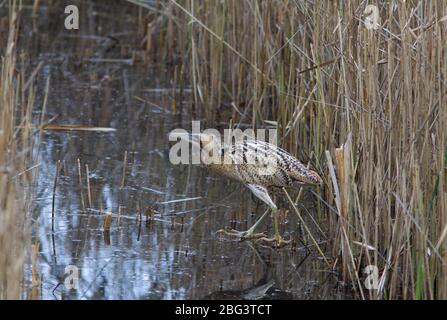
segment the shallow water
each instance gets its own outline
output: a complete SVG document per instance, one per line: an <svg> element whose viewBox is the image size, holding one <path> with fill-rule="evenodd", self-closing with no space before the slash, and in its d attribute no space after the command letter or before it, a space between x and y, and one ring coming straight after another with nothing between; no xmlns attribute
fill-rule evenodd
<svg viewBox="0 0 447 320"><path fill-rule="evenodd" d="M51 22L36 22L41 28L39 34L32 34L28 45L35 53L33 64L43 63L38 79L39 90L35 118L40 119L46 81L50 76L50 88L44 122L63 124L82 124L116 128L116 133L43 131L40 139L38 175L34 212L35 226L33 243L39 245L35 267L42 284L26 297L48 299L336 299L346 298L346 290L324 263L307 239L292 211L282 219L281 232L296 241L292 247L274 249L251 242L240 242L216 234L217 230L224 228L246 229L267 209L240 184L214 175L199 166L173 166L168 159L169 146L168 133L175 128L190 128L190 92L186 87L181 98L173 82L175 66L158 65L143 67L141 63L129 64L132 27L126 14L117 15L116 7L101 7L102 15L89 18L78 33L71 33L62 28L50 29ZM65 286L65 267L72 265L79 271L78 289L70 289ZM314 214L316 205L306 191L301 205L306 216ZM52 227L53 186L59 160L61 164L55 190L54 233ZM113 212L110 233L103 233L105 212ZM272 225L270 220L261 229L272 235ZM274 199L280 204L287 205L279 192ZM131 5L124 5L126 12L134 12Z"/></svg>

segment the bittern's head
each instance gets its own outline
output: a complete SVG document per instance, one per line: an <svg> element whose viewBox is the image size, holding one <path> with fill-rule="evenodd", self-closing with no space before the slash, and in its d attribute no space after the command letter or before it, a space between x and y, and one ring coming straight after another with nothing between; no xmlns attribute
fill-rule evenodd
<svg viewBox="0 0 447 320"><path fill-rule="evenodd" d="M306 173L306 177L307 183L315 185L322 185L323 183L323 181L319 174L316 172L311 170L310 169L308 173Z"/></svg>
<svg viewBox="0 0 447 320"><path fill-rule="evenodd" d="M222 150L221 138L218 132L214 133L189 133L181 138L184 139L191 143L193 147L193 152L200 152L201 161L204 164L218 163L222 154L221 150Z"/></svg>
<svg viewBox="0 0 447 320"><path fill-rule="evenodd" d="M300 184L309 185L321 185L323 184L323 180L319 174L316 171L312 170L301 164L297 166L292 166L292 170L290 172L291 176L295 179L294 180Z"/></svg>

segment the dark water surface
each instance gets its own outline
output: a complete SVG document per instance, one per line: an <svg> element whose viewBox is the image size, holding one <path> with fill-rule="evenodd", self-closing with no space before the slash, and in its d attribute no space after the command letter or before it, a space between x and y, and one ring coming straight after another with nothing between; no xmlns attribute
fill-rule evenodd
<svg viewBox="0 0 447 320"><path fill-rule="evenodd" d="M49 20L29 21L29 42L27 44L35 53L33 65L43 62L38 78L38 105L35 109L36 123L41 116L45 86L49 77L49 92L44 121L56 124L81 124L116 128L116 132L42 131L40 146L37 189L34 212L35 224L33 243L38 244L36 270L42 282L40 289L26 297L49 299L197 299L202 298L263 299L341 299L347 294L335 274L329 271L308 240L309 249L304 243L308 237L302 231L292 210L282 221L281 230L285 238L293 237L296 243L292 248L274 249L250 242L239 242L215 234L218 229L232 227L244 231L267 209L240 184L217 176L198 166L173 166L168 159L169 146L168 133L175 128L190 128L191 93L187 85L180 98L174 82L175 66L162 64L145 66L137 60L131 65L136 25L129 18L138 13L133 6L124 2L119 6L107 6L103 3L87 6L90 10L79 31L71 32L64 29L60 20L50 18L56 9L42 7L42 16L48 15ZM69 264L79 269L79 285L77 290L65 288L64 271ZM306 191L302 211L307 217L315 212L315 203ZM61 167L56 186L55 199L54 234L52 230L53 187L58 160ZM112 226L109 234L103 232L105 211L112 212ZM262 228L271 235L273 226L269 220ZM274 200L285 207L284 197L280 192ZM89 172L90 200L88 193L86 166ZM37 33L30 30L33 23L39 27ZM25 8L24 15L29 14L30 8Z"/></svg>

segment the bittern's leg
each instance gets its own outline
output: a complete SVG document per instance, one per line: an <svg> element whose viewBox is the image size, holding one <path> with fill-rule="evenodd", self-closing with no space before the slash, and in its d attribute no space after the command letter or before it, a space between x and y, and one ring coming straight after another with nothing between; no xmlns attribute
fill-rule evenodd
<svg viewBox="0 0 447 320"><path fill-rule="evenodd" d="M224 233L231 236L235 236L242 240L255 239L265 237L265 233L255 233L255 230L258 228L268 215L269 211L269 209L264 212L264 213L255 223L252 227L245 231L230 230L226 230L222 229L217 231L217 233Z"/></svg>
<svg viewBox="0 0 447 320"><path fill-rule="evenodd" d="M284 240L280 234L279 230L278 213L278 209L274 208L276 209L272 209L272 213L274 225L274 231L275 233L273 238L266 238L264 237L260 239L260 240L271 243L275 243L276 247L281 247L290 243L292 241L290 240Z"/></svg>

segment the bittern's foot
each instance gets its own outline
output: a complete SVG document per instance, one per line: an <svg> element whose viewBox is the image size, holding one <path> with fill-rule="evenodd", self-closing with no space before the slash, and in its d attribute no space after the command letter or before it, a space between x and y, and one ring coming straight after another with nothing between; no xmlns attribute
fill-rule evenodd
<svg viewBox="0 0 447 320"><path fill-rule="evenodd" d="M226 235L238 238L239 241L250 240L262 238L266 236L264 233L255 233L251 230L250 229L246 231L240 231L232 229L230 230L221 229L215 232L218 233L222 234L222 233Z"/></svg>
<svg viewBox="0 0 447 320"><path fill-rule="evenodd" d="M271 245L272 247L277 248L281 248L291 243L291 240L285 240L278 234L271 238L269 238L263 237L258 240L264 242L265 242Z"/></svg>

